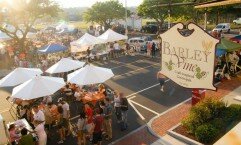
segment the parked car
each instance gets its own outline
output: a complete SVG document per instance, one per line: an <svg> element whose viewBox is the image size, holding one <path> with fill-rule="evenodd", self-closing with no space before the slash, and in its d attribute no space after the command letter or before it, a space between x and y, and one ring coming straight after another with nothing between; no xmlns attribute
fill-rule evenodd
<svg viewBox="0 0 241 145"><path fill-rule="evenodd" d="M153 41L149 41L147 38L149 37L143 37L145 38L140 37L136 37L134 38L130 38L128 41L128 42L130 45L130 47L134 47L135 49L135 43L138 42L140 43L141 47L141 51L147 51L146 48L147 50L146 44L147 46L147 42L151 42L156 44L156 50L160 49L158 47L158 43Z"/></svg>
<svg viewBox="0 0 241 145"><path fill-rule="evenodd" d="M157 30L159 30L158 25L154 24L147 24L149 25L142 26L141 32L155 34L159 31Z"/></svg>
<svg viewBox="0 0 241 145"><path fill-rule="evenodd" d="M221 23L217 25L212 31L217 31L218 33L222 32L226 32L229 33L231 29L230 27L230 23Z"/></svg>
<svg viewBox="0 0 241 145"><path fill-rule="evenodd" d="M146 44L146 42L144 38L138 37L134 37L136 38L130 38L128 41L128 42L130 46L131 47L135 47L135 43L139 42L141 46L141 51Z"/></svg>
<svg viewBox="0 0 241 145"><path fill-rule="evenodd" d="M234 22L232 23L237 24L241 24L241 18L238 18L232 21Z"/></svg>

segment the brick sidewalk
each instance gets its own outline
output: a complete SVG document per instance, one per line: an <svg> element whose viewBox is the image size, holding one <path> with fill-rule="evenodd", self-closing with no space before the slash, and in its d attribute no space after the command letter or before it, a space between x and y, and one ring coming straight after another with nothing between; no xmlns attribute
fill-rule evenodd
<svg viewBox="0 0 241 145"><path fill-rule="evenodd" d="M164 136L169 129L174 126L178 124L183 118L187 116L191 107L191 100L190 100L173 109L166 113L153 120L151 127L154 132L155 133L160 136ZM231 79L233 80L226 80L219 84L218 87L217 91L209 91L211 90L206 91L206 96L209 97L214 97L221 98L225 96L240 86L241 86L241 76L239 75L238 77L234 78Z"/></svg>
<svg viewBox="0 0 241 145"><path fill-rule="evenodd" d="M153 133L160 136L164 136L170 128L171 128L179 123L183 118L187 116L191 107L191 98L183 103L173 108L161 115L156 118L155 118L150 122L149 129L146 125L145 127L140 129L133 133L131 133L125 137L111 144L118 145L149 145L155 142L160 138L154 135L153 134ZM222 82L222 83L218 85L218 90L216 91L209 91L211 90L206 91L206 96L210 97L214 97L221 98L225 96L240 86L241 86L241 75L237 76L239 77L233 78L231 79L233 80L226 80ZM151 129L151 131L148 130Z"/></svg>
<svg viewBox="0 0 241 145"><path fill-rule="evenodd" d="M147 126L143 126L145 127L142 127L138 130L136 132L132 133L120 140L113 143L110 144L119 145L150 145L159 139L159 138L155 136L150 133Z"/></svg>

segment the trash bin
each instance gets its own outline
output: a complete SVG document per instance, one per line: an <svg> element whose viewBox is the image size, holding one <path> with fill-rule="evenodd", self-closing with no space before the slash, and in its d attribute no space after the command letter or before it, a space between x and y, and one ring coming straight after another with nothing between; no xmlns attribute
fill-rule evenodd
<svg viewBox="0 0 241 145"><path fill-rule="evenodd" d="M206 90L200 89L193 89L192 92L192 105L194 105L198 103L198 101L199 103L201 99L202 100L205 96L205 94Z"/></svg>

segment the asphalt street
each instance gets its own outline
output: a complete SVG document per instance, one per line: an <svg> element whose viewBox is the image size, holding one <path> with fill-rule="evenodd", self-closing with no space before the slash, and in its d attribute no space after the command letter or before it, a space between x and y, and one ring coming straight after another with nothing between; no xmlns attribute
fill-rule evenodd
<svg viewBox="0 0 241 145"><path fill-rule="evenodd" d="M137 129L148 122L152 118L174 106L183 101L191 97L191 90L181 87L168 79L164 88L164 92L161 91L158 82L156 78L156 74L160 69L160 57L152 58L140 55L135 56L123 56L113 60L108 60L104 62L95 62L94 64L102 67L111 68L115 75L112 79L107 81L105 84L114 90L121 92L127 97L129 101L128 120L128 130L124 131L120 131L120 127L116 120L116 118L113 114L113 139L107 142L105 140L102 144L108 144L121 138L126 135L132 131ZM71 103L71 123L74 124L77 122L78 116L77 118L78 112L75 104ZM63 145L77 145L77 139L71 136L66 139ZM57 132L54 132L54 136L48 141L48 145L53 145L57 144L58 136ZM168 94L173 90L171 89L175 89L172 95ZM7 90L11 93L11 88Z"/></svg>

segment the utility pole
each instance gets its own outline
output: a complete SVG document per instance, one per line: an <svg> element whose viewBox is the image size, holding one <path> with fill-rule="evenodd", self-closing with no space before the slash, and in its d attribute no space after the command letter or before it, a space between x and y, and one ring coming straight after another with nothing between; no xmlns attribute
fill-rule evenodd
<svg viewBox="0 0 241 145"><path fill-rule="evenodd" d="M127 24L127 0L125 0L125 33L126 37L128 33Z"/></svg>
<svg viewBox="0 0 241 145"><path fill-rule="evenodd" d="M171 19L171 6L172 0L170 0L168 7L168 29L170 29L171 25L171 21L170 23Z"/></svg>

